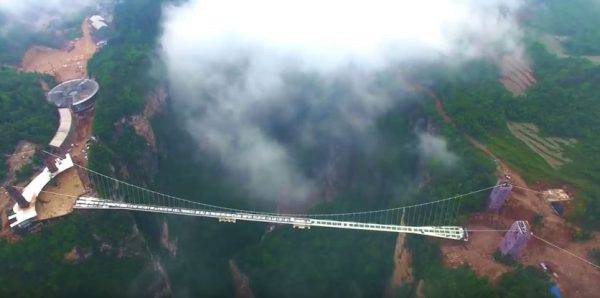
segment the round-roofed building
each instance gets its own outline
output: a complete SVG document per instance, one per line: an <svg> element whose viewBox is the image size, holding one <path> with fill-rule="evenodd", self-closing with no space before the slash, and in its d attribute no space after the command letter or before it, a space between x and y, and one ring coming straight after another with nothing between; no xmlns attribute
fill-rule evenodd
<svg viewBox="0 0 600 298"><path fill-rule="evenodd" d="M62 83L53 88L48 94L48 100L52 102L60 108L71 108L76 112L80 112L90 108L95 104L94 95L98 92L99 86L97 82L91 79L74 79Z"/></svg>

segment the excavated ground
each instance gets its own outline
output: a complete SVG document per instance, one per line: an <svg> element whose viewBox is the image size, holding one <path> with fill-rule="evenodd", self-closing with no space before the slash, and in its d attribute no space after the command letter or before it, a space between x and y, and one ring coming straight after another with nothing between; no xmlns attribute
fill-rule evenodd
<svg viewBox="0 0 600 298"><path fill-rule="evenodd" d="M539 226L533 228L534 234L576 254L582 257L587 258L592 248L600 248L600 236L597 232L592 235L592 239L584 242L574 242L570 236L577 228L556 214L541 195L543 183L536 183L538 186L531 186L512 168L493 154L486 146L467 136L472 145L481 150L498 162L498 178L510 177L513 185L538 190L533 191L514 188L506 205L498 215L486 213L473 214L469 221L469 228L475 230L483 230L470 233L469 241L461 243L449 240L442 241L441 246L445 264L451 267L456 267L466 263L472 267L478 274L489 277L494 283L504 273L513 269L495 261L492 255L497 248L505 232L489 230L505 230L516 220L526 220L531 223L536 214L543 214L543 223ZM529 242L520 260L524 264L539 267L541 262L550 264L551 270L555 273L554 278L566 297L596 297L600 290L600 271L533 237ZM446 123L452 123L452 119L444 109L442 102L433 92L424 92L435 100L437 110Z"/></svg>

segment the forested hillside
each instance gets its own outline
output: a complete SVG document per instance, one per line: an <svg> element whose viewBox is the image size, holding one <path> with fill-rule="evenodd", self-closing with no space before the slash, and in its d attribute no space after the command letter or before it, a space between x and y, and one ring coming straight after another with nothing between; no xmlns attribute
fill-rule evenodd
<svg viewBox="0 0 600 298"><path fill-rule="evenodd" d="M152 60L155 55L155 43L159 28L158 20L160 16L162 4L158 1L131 0L123 2L115 7L114 26L113 35L110 40L110 46L95 55L88 64L90 75L96 78L101 87L97 97L97 102L93 126L93 133L99 137L100 142L95 145L90 154L90 165L95 169L105 173L110 173L110 164L119 161L124 164L134 164L147 149L146 144L140 136L136 135L130 127L121 128L116 132L117 122L143 110L147 93L156 85L156 81L150 74Z"/></svg>
<svg viewBox="0 0 600 298"><path fill-rule="evenodd" d="M36 74L18 72L10 68L4 68L0 67L0 112L0 137L2 141L0 144L0 161L2 165L0 168L0 180L4 180L7 168L6 163L6 155L12 153L19 141L26 140L37 144L44 145L51 139L58 124L58 116L55 107L45 100L45 94L41 86L42 80L52 85L53 81L50 77Z"/></svg>
<svg viewBox="0 0 600 298"><path fill-rule="evenodd" d="M600 188L596 183L600 178L600 161L595 157L600 155L600 138L595 130L600 124L600 94L595 86L599 83L600 68L585 59L571 58L558 58L548 53L541 44L531 42L528 52L532 57L538 83L520 97L512 97L497 80L497 71L492 65L481 62L470 64L456 72L447 73L441 77L447 78L438 82L434 88L444 97L445 107L460 129L486 143L498 154L519 170L531 181L544 180L556 183L566 182L574 186L580 191L577 197L577 209L572 215L572 219L591 229L600 229ZM509 132L507 125L508 121L533 123L539 127L542 135L574 139L578 141L573 146L566 146L564 154L571 160L559 169L553 168Z"/></svg>
<svg viewBox="0 0 600 298"><path fill-rule="evenodd" d="M17 243L9 243L3 239L0 243L0 253L8 265L0 274L0 279L7 282L0 288L0 296L22 296L37 297L44 296L67 297L73 296L104 297L143 296L160 290L161 281L151 264L152 260L143 234L140 234L130 213L124 212L86 212L79 214L72 214L57 221L46 222L41 231L29 235ZM91 150L90 163L93 168L108 173L117 161L134 163L137 152L146 151L146 143L128 127L123 128L120 134L114 134L114 124L120 119L142 109L148 85L147 80L158 24L160 5L158 1L132 1L123 1L116 6L115 19L114 46L108 47L94 56L88 67L91 75L96 77L100 85L93 132L100 140L99 145ZM58 123L55 107L47 102L40 85L41 76L28 73L19 73L11 69L1 69L0 74L0 108L3 112L0 131L3 137L1 148L3 154L11 151L18 140L25 139L44 144L51 138ZM0 62L13 62L20 57L26 48L41 41L34 38L17 44L22 47L0 52L15 57ZM73 25L77 29L83 17L79 17ZM0 47L9 47L13 45L0 42ZM154 33L149 31L149 24L155 28ZM54 82L43 76L52 87Z"/></svg>
<svg viewBox="0 0 600 298"><path fill-rule="evenodd" d="M593 0L572 0L568 1L556 0L532 0L528 10L524 17L527 24L535 29L560 37L564 40L563 44L569 53L576 55L600 55L600 45L598 42L600 39L600 18L597 17L600 13L600 2Z"/></svg>

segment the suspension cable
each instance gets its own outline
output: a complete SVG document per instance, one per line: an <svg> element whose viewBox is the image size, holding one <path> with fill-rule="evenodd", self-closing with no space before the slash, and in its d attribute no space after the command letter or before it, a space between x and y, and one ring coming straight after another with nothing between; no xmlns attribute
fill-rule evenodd
<svg viewBox="0 0 600 298"><path fill-rule="evenodd" d="M456 195L442 199L433 201L406 206L395 207L391 208L365 211L341 213L285 213L263 212L251 211L242 209L225 207L194 201L155 191L147 188L132 184L98 172L83 166L76 163L72 163L77 167L83 170L94 174L106 179L112 180L114 182L121 183L127 186L171 199L195 205L229 211L249 213L259 213L269 215L292 216L290 217L299 216L332 216L355 215L365 215L377 212L395 211L404 208L417 207L426 206L442 202L456 199L471 195L494 188L495 185ZM41 151L55 157L62 158L60 156L45 150Z"/></svg>
<svg viewBox="0 0 600 298"><path fill-rule="evenodd" d="M543 239L543 238L532 233L532 236L548 245L557 249L562 252L571 256L579 260L600 270L600 266L584 258L579 256L572 252L566 249L562 248L555 244L547 240Z"/></svg>

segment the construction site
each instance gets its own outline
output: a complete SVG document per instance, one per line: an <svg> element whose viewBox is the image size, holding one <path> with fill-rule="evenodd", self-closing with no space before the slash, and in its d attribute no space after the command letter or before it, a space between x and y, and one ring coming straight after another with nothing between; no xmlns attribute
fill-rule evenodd
<svg viewBox="0 0 600 298"><path fill-rule="evenodd" d="M0 192L0 200L6 203L11 196L21 204L14 204L13 211L3 215L3 234L10 234L9 227L28 227L33 221L50 219L68 214L72 211L77 197L89 191L85 186L86 177L72 163L87 165L88 153L91 136L91 124L93 119L94 97L99 88L98 84L87 76L87 62L98 49L97 40L92 34L96 29L92 25L102 23L102 28L107 25L96 17L94 20L86 19L80 24L83 36L72 41L63 49L54 49L36 46L31 47L25 54L21 66L21 70L48 74L53 76L59 84L47 93L47 100L55 104L59 115L59 123L55 134L49 143L47 150L64 157L64 160L49 157L42 171L36 174L28 184L18 184L10 190ZM29 145L28 151L17 148L13 160L25 162L35 153L43 149ZM22 166L14 161L13 172Z"/></svg>

